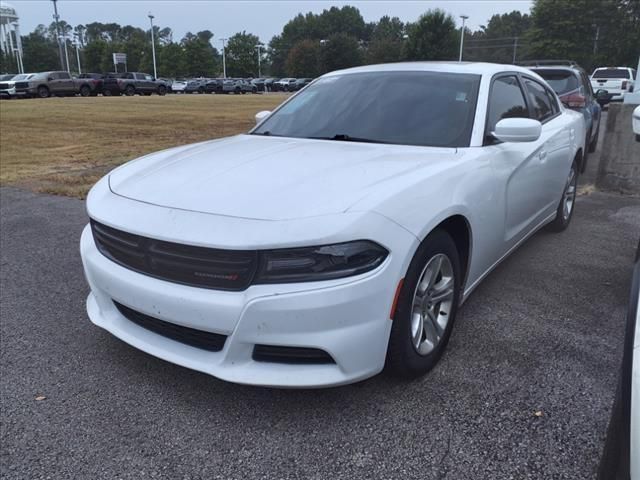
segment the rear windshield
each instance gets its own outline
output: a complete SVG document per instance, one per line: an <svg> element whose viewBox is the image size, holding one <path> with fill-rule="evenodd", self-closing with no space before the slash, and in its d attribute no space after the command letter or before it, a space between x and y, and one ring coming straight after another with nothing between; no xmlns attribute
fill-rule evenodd
<svg viewBox="0 0 640 480"><path fill-rule="evenodd" d="M580 83L577 77L572 72L555 70L537 70L533 70L544 79L559 96L579 89L580 87Z"/></svg>
<svg viewBox="0 0 640 480"><path fill-rule="evenodd" d="M613 69L596 69L592 76L593 78L608 79L629 79L629 71L626 69L617 69L611 68Z"/></svg>

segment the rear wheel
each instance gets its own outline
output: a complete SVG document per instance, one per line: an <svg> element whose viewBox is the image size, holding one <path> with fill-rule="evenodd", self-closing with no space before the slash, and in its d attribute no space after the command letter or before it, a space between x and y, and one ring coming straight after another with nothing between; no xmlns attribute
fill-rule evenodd
<svg viewBox="0 0 640 480"><path fill-rule="evenodd" d="M81 96L86 97L90 95L91 93L91 89L88 85L84 85L80 87L80 92L79 92Z"/></svg>
<svg viewBox="0 0 640 480"><path fill-rule="evenodd" d="M125 89L125 93L127 96L131 96L135 95L136 91L134 86L132 85L127 85Z"/></svg>
<svg viewBox="0 0 640 480"><path fill-rule="evenodd" d="M166 95L167 91L166 87L162 85L161 84L158 88L158 92L157 90L158 95L162 96Z"/></svg>
<svg viewBox="0 0 640 480"><path fill-rule="evenodd" d="M397 309L394 316L387 355L387 365L395 374L405 377L415 377L423 375L429 371L436 365L448 343L455 319L460 296L461 282L461 270L458 252L455 244L449 234L442 230L435 230L423 241L412 260L404 280L398 300Z"/></svg>
<svg viewBox="0 0 640 480"><path fill-rule="evenodd" d="M578 173L578 169L575 160L573 161L565 186L562 197L558 206L555 219L549 224L549 228L551 231L558 232L564 231L568 226L572 217L574 209L577 191Z"/></svg>
<svg viewBox="0 0 640 480"><path fill-rule="evenodd" d="M37 93L40 98L47 98L50 96L50 92L47 86L39 86L37 90Z"/></svg>

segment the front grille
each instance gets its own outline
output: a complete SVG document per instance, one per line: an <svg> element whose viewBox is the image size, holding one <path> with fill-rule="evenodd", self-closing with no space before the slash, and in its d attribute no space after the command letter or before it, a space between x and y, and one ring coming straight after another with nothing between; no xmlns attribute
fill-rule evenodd
<svg viewBox="0 0 640 480"><path fill-rule="evenodd" d="M178 342L194 347L209 351L216 352L221 351L227 338L225 335L207 332L182 326L161 320L142 313L114 301L114 304L123 316L132 322L152 332Z"/></svg>
<svg viewBox="0 0 640 480"><path fill-rule="evenodd" d="M157 240L121 231L91 220L91 224L94 240L100 252L113 261L127 268L167 281L193 286L214 289L236 291L244 290L249 286L257 268L257 251L224 250L192 246Z"/></svg>
<svg viewBox="0 0 640 480"><path fill-rule="evenodd" d="M0 83L0 90L2 90L10 88L9 84L5 83Z"/></svg>
<svg viewBox="0 0 640 480"><path fill-rule="evenodd" d="M262 345L258 344L254 346L252 358L256 361L263 362L294 364L331 364L335 363L332 357L326 352L322 350L314 348Z"/></svg>
<svg viewBox="0 0 640 480"><path fill-rule="evenodd" d="M29 87L29 83L27 82L16 82L15 85L16 88L27 88Z"/></svg>

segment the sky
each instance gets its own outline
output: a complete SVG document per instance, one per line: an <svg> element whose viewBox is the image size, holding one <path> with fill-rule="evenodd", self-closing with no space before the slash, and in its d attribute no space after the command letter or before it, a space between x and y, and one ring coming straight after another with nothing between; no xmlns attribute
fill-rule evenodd
<svg viewBox="0 0 640 480"><path fill-rule="evenodd" d="M357 7L367 22L376 21L384 15L397 16L404 22L416 20L422 13L431 8L441 8L453 15L461 23L460 15L469 15L466 26L474 30L485 24L492 15L518 10L528 14L533 0L465 0L379 1L375 0L361 1L325 1L261 0L249 1L241 0L225 1L203 0L140 0L136 1L118 0L58 0L58 11L62 19L73 25L95 22L127 24L147 29L149 25L149 11L155 16L154 23L162 28L171 27L174 41L179 41L185 33L209 30L215 34L214 41L244 30L259 36L262 42L267 43L275 35L280 33L284 25L297 14L309 12L319 13L333 6L351 5ZM47 25L52 21L53 6L50 0L10 0L10 4L15 8L20 18L20 30L23 35L29 33L39 24Z"/></svg>

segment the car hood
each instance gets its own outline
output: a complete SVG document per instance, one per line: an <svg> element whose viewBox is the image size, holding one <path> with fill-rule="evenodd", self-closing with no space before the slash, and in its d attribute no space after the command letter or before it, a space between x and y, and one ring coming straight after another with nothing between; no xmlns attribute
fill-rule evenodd
<svg viewBox="0 0 640 480"><path fill-rule="evenodd" d="M148 155L125 165L112 172L109 179L110 188L115 194L135 200L166 207L227 216L266 220L285 220L345 212L357 202L380 189L386 194L385 185L401 176L429 175L443 169L456 156L456 149L402 146L247 135L233 137L175 148Z"/></svg>

